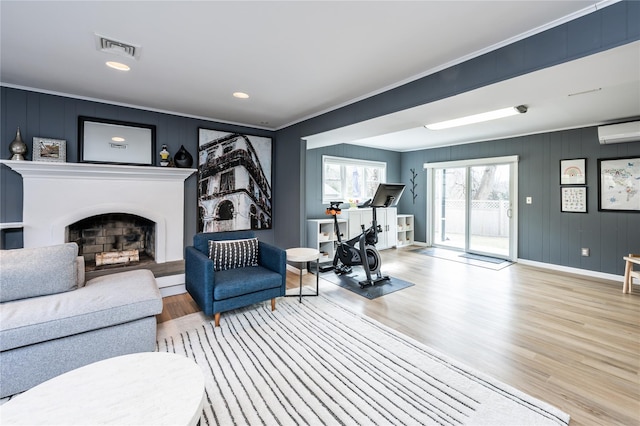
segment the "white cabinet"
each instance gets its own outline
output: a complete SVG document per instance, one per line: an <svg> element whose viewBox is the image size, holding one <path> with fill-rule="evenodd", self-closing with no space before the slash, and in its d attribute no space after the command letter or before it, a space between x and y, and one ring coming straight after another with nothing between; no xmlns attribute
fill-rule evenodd
<svg viewBox="0 0 640 426"><path fill-rule="evenodd" d="M387 208L376 208L376 215L377 223L382 227L382 232L378 233L378 242L375 247L378 249L384 249L396 246L396 230L397 226L396 219L397 211L395 207ZM362 225L367 229L370 227L373 219L373 208L358 208L356 209L343 210L343 215L345 212L348 223L348 239L354 238L362 233Z"/></svg>
<svg viewBox="0 0 640 426"><path fill-rule="evenodd" d="M397 247L399 247L414 244L414 216L406 214L397 214Z"/></svg>
<svg viewBox="0 0 640 426"><path fill-rule="evenodd" d="M383 232L379 236L379 243L375 246L380 249L395 247L396 245L396 238L397 226L396 222L397 210L394 206L387 208L377 208L377 218L378 222L382 227Z"/></svg>
<svg viewBox="0 0 640 426"><path fill-rule="evenodd" d="M307 220L307 246L319 250L320 254L319 262L324 263L332 261L334 256L337 238L334 227L335 227L333 218L329 219L311 219ZM347 235L347 221L343 219L338 219L339 227L344 239Z"/></svg>
<svg viewBox="0 0 640 426"><path fill-rule="evenodd" d="M351 239L361 234L362 232L362 225L364 225L365 229L370 228L372 221L372 209L351 209L347 211L348 231L348 235L347 239Z"/></svg>

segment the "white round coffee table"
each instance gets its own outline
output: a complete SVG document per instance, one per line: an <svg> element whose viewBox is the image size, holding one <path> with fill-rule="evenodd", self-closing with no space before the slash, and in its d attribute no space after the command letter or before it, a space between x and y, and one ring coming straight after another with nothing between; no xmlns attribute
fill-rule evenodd
<svg viewBox="0 0 640 426"><path fill-rule="evenodd" d="M300 265L300 279L299 277L300 287L299 294L288 296L298 296L302 303L302 296L317 296L319 293L319 275L318 271L319 257L320 255L319 250L311 248L300 247L298 248L291 248L286 250L287 261L292 262L297 262L304 264L315 260L316 264L316 294L302 294L302 277L303 265Z"/></svg>
<svg viewBox="0 0 640 426"><path fill-rule="evenodd" d="M0 406L0 417L2 424L23 425L77 425L100 424L138 425L195 425L200 421L204 400L204 377L199 367L191 360L183 356L169 353L147 352L116 357L90 364L63 374L38 385Z"/></svg>

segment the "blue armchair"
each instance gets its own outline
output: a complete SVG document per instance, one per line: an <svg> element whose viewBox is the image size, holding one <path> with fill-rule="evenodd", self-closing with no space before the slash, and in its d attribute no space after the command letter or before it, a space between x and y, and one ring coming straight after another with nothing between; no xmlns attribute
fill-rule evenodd
<svg viewBox="0 0 640 426"><path fill-rule="evenodd" d="M195 235L193 239L193 245L185 248L185 266L186 290L206 315L215 317L215 327L219 326L220 313L271 299L271 309L275 311L275 298L285 296L286 284L286 252L281 249L260 241L258 243L257 266L236 267L232 269L215 270L213 260L209 258L209 241L223 241L255 238L255 234L251 231L234 231L215 233L200 233Z"/></svg>

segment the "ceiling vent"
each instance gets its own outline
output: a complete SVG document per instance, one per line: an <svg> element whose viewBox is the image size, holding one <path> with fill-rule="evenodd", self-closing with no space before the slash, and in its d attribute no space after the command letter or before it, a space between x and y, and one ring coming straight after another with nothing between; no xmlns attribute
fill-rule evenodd
<svg viewBox="0 0 640 426"><path fill-rule="evenodd" d="M100 51L130 58L139 59L141 47L128 43L105 37L95 33L96 48Z"/></svg>
<svg viewBox="0 0 640 426"><path fill-rule="evenodd" d="M640 141L640 121L629 122L602 126L598 126L598 137L600 144L609 144Z"/></svg>

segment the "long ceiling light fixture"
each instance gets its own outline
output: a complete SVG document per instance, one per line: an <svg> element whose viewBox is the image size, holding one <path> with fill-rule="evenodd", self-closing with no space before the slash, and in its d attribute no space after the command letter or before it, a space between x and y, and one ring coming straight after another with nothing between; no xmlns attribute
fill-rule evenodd
<svg viewBox="0 0 640 426"><path fill-rule="evenodd" d="M526 113L528 109L525 105L520 105L518 106L505 108L463 117L445 121L425 125L426 128L430 130L440 130L455 127L478 123L520 114Z"/></svg>

